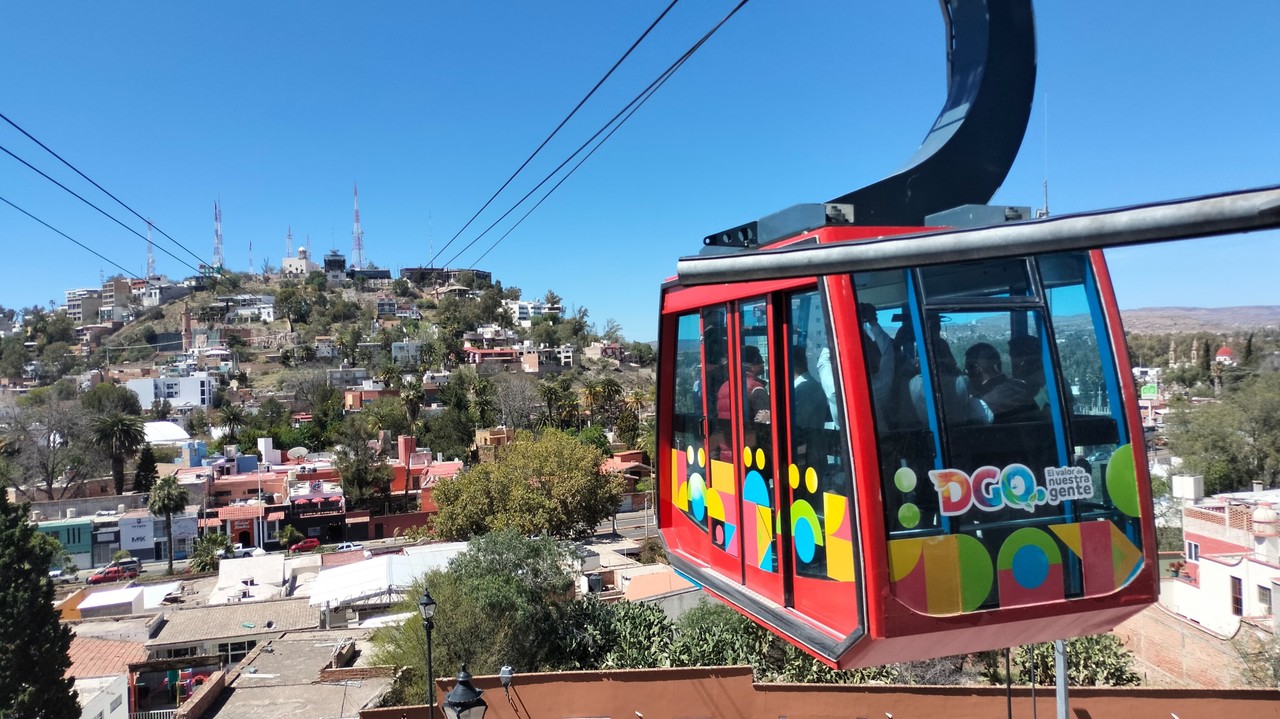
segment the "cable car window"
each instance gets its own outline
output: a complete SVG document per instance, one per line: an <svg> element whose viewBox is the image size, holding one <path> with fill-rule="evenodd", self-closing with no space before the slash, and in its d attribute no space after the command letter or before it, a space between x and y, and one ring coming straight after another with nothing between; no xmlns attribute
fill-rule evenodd
<svg viewBox="0 0 1280 719"><path fill-rule="evenodd" d="M1031 283L1026 260L1020 258L942 265L922 268L920 272L923 289L932 304L951 299L997 298L1028 296L1031 292Z"/></svg>
<svg viewBox="0 0 1280 719"><path fill-rule="evenodd" d="M1017 527L1088 518L1121 519L1104 486L1106 463L1124 442L1115 364L1111 359L1099 293L1084 253L1033 259L999 260L909 271L884 271L854 275L879 444L887 530L891 536L965 532L996 548ZM877 358L885 336L893 335L894 381L888 389L878 389ZM917 275L924 292L916 293L911 281Z"/></svg>
<svg viewBox="0 0 1280 719"><path fill-rule="evenodd" d="M851 481L843 466L844 449L836 417L832 412L837 400L831 365L831 350L826 315L817 290L793 294L788 300L789 436L788 480L792 550L797 574L827 580L848 580L853 576L852 533L841 526L829 526L827 522L835 516L839 522L851 522L848 512Z"/></svg>
<svg viewBox="0 0 1280 719"><path fill-rule="evenodd" d="M705 446L703 419L705 415L705 402L710 388L706 379L714 373L704 371L704 358L714 359L714 344L705 341L699 315L690 313L679 317L677 323L672 429L672 449L686 456L688 465L694 469L690 480L701 485L686 489L686 497L693 494L700 498L705 490L704 475L697 474L698 456ZM708 516L700 502L686 500L682 509L683 513L705 530Z"/></svg>
<svg viewBox="0 0 1280 719"><path fill-rule="evenodd" d="M763 490L772 507L777 507L776 500L770 389L770 357L768 337L768 303L763 299L742 301L739 305L740 339L741 343L737 368L740 391L741 452L742 496L746 501ZM777 531L775 526L768 544L769 548L758 568L773 572L777 572ZM718 416L727 420L731 415L730 390L722 388L719 395ZM773 520L776 526L779 516L775 511Z"/></svg>

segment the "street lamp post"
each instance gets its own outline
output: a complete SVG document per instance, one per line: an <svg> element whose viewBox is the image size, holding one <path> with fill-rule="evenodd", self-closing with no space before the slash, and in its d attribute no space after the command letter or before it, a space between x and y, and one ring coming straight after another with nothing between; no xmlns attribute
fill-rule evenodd
<svg viewBox="0 0 1280 719"><path fill-rule="evenodd" d="M418 603L419 610L423 620L423 624L426 640L427 679L429 712L434 713L434 675L432 661L432 632L434 624L433 619L436 608L436 603L430 595L425 585L424 590Z"/></svg>
<svg viewBox="0 0 1280 719"><path fill-rule="evenodd" d="M454 687L445 698L442 706L446 719L483 719L488 705L482 697L483 691L473 686L471 681L472 677L463 663Z"/></svg>

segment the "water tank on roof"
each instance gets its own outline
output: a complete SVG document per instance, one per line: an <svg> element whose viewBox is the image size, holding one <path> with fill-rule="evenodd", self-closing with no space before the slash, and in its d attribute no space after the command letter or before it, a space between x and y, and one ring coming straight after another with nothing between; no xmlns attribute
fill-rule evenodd
<svg viewBox="0 0 1280 719"><path fill-rule="evenodd" d="M65 515L67 519L73 519L77 517L78 512L77 508L71 507L66 509L66 515Z"/></svg>
<svg viewBox="0 0 1280 719"><path fill-rule="evenodd" d="M120 504L118 505L117 506L117 510L116 510L118 514L122 514L126 512L126 507L124 504Z"/></svg>
<svg viewBox="0 0 1280 719"><path fill-rule="evenodd" d="M1260 504L1252 513L1253 534L1257 537L1275 537L1280 536L1280 515L1268 504Z"/></svg>

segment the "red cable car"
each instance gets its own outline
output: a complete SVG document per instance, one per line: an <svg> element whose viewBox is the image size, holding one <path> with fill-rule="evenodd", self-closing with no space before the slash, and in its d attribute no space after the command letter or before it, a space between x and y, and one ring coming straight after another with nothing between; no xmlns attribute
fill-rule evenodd
<svg viewBox="0 0 1280 719"><path fill-rule="evenodd" d="M1003 180L1025 127L1035 80L1030 0L989 0L984 3L945 2L952 90L939 121L908 170L824 205L801 206L707 238L703 256L685 259L661 294L657 504L660 531L673 567L721 599L833 666L847 668L971 652L1106 631L1156 600L1154 528L1142 430L1119 314L1100 247L1277 225L1280 196L1275 190L1083 216L1023 222L1029 210L980 206ZM968 225L976 230L925 233L927 227Z"/></svg>

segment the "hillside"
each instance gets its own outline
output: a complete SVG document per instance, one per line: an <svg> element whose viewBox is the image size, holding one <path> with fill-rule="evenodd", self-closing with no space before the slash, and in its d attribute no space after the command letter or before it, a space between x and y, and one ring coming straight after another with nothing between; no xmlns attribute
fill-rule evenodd
<svg viewBox="0 0 1280 719"><path fill-rule="evenodd" d="M1208 332L1218 334L1229 334L1247 329L1280 328L1280 306L1244 306L1220 308L1160 307L1125 310L1121 312L1126 332L1132 334L1148 334Z"/></svg>

